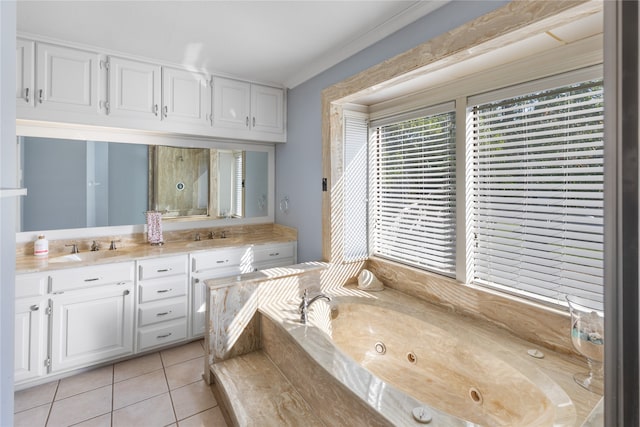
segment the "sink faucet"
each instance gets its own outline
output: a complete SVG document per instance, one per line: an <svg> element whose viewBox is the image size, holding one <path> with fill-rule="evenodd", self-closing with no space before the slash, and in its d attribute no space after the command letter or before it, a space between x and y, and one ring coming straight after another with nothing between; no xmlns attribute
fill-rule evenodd
<svg viewBox="0 0 640 427"><path fill-rule="evenodd" d="M331 298L323 294L319 294L315 296L310 300L308 298L308 291L306 288L303 294L302 300L299 306L299 311L301 315L301 323L306 324L308 319L308 310L312 304L316 301L320 299L326 299L327 301L331 301Z"/></svg>
<svg viewBox="0 0 640 427"><path fill-rule="evenodd" d="M100 247L98 243L94 240L91 246L90 250L93 251L99 251Z"/></svg>
<svg viewBox="0 0 640 427"><path fill-rule="evenodd" d="M71 252L72 254L76 254L79 253L77 244L75 243L71 243L73 244L65 244L66 247L72 247Z"/></svg>
<svg viewBox="0 0 640 427"><path fill-rule="evenodd" d="M194 241L199 241L201 240L200 233L196 233L195 236Z"/></svg>

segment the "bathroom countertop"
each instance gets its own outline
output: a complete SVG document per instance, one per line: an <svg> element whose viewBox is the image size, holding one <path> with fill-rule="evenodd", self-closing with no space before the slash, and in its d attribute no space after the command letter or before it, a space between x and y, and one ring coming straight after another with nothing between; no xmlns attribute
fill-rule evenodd
<svg viewBox="0 0 640 427"><path fill-rule="evenodd" d="M30 273L111 263L130 261L141 259L183 254L222 248L229 248L272 243L283 243L295 241L295 237L274 233L269 234L265 233L246 233L242 235L232 235L227 238L203 239L199 241L187 240L166 242L161 246L153 246L147 243L131 244L112 251L106 249L94 252L80 251L77 261L65 261L64 259L73 256L70 252L51 254L47 257L40 258L32 255L17 255L16 260L16 274Z"/></svg>
<svg viewBox="0 0 640 427"><path fill-rule="evenodd" d="M587 371L587 366L584 360L534 345L494 325L464 316L457 315L440 307L424 302L387 288L382 292L365 292L351 286L327 290L336 301L353 302L364 300L369 304L398 307L404 313L435 325L449 331L460 341L491 350L496 350L502 360L535 376L538 371L536 382L545 382L540 377L547 376L561 388L572 401L575 409L575 426L580 426L594 416L592 414L601 400L601 396L585 390L575 383L572 377L572 373ZM284 306L281 300L278 304L262 304L260 310L281 325L291 333L302 347L327 360L319 360L320 364L330 371L336 367L335 354L318 348L318 339L297 321L296 299L290 299ZM544 358L539 359L529 356L527 352L532 349L536 349L544 353ZM343 366L339 371L352 373L358 370ZM355 383L369 384L363 380ZM597 423L588 425L594 427ZM314 316L310 313L310 319Z"/></svg>

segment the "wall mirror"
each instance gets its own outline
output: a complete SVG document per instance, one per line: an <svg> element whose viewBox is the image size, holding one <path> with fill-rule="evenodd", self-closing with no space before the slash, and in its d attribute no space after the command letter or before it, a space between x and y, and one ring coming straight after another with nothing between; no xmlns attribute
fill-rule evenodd
<svg viewBox="0 0 640 427"><path fill-rule="evenodd" d="M257 148L245 149L237 144L222 148L200 148L29 136L19 136L18 140L19 166L22 184L28 191L27 196L21 198L17 232L23 232L137 225L144 224L146 210L161 210L166 219L179 218L181 222L188 220L250 219L268 217L271 210L268 201L271 197L269 189L271 152Z"/></svg>

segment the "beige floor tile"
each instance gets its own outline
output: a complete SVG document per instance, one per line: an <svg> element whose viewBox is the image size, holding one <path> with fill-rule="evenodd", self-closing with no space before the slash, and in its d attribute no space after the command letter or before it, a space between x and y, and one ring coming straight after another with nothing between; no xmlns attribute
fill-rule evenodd
<svg viewBox="0 0 640 427"><path fill-rule="evenodd" d="M14 406L14 411L19 412L49 403L53 402L54 397L58 386L58 381L55 381L19 391L14 394L15 401Z"/></svg>
<svg viewBox="0 0 640 427"><path fill-rule="evenodd" d="M162 362L159 353L153 353L144 356L118 363L114 365L114 383L155 371L162 368Z"/></svg>
<svg viewBox="0 0 640 427"><path fill-rule="evenodd" d="M165 375L163 370L158 370L153 372L132 378L124 381L114 383L113 404L114 409L118 409L164 393L168 391Z"/></svg>
<svg viewBox="0 0 640 427"><path fill-rule="evenodd" d="M178 422L179 427L227 427L227 425L220 409L218 406L197 414Z"/></svg>
<svg viewBox="0 0 640 427"><path fill-rule="evenodd" d="M131 427L135 426L154 427L162 427L176 422L175 417L172 407L169 393L166 393L137 403L115 411L113 412L112 427Z"/></svg>
<svg viewBox="0 0 640 427"><path fill-rule="evenodd" d="M74 425L74 427L111 427L111 421L112 415L109 413L88 420Z"/></svg>
<svg viewBox="0 0 640 427"><path fill-rule="evenodd" d="M67 426L91 419L101 415L109 413L112 409L112 385L101 388L70 397L66 399L55 401L53 404L47 427L62 426Z"/></svg>
<svg viewBox="0 0 640 427"><path fill-rule="evenodd" d="M202 379L204 368L203 359L199 358L183 362L165 368L168 383L171 390L197 381Z"/></svg>
<svg viewBox="0 0 640 427"><path fill-rule="evenodd" d="M101 368L95 369L60 380L59 386L55 396L55 400L59 400L88 391L96 389L107 385L111 385L113 381L113 366L109 365Z"/></svg>
<svg viewBox="0 0 640 427"><path fill-rule="evenodd" d="M163 363L165 367L196 358L200 358L204 356L204 352L202 340L199 340L177 347L162 351L161 354Z"/></svg>
<svg viewBox="0 0 640 427"><path fill-rule="evenodd" d="M171 395L176 416L179 421L201 412L214 407L217 403L209 386L202 380L201 381L193 383L171 391Z"/></svg>
<svg viewBox="0 0 640 427"><path fill-rule="evenodd" d="M44 427L46 423L49 412L51 407L51 403L32 408L25 411L14 414L14 427Z"/></svg>

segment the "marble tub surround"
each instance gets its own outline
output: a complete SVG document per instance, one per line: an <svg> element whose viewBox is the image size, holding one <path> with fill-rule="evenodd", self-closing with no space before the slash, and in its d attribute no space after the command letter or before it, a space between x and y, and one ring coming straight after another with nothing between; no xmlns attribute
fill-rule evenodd
<svg viewBox="0 0 640 427"><path fill-rule="evenodd" d="M204 376L209 376L208 367L212 364L254 351L261 348L258 310L260 305L280 305L297 299L301 288L317 288L322 273L326 268L326 263L306 263L284 267L279 267L241 275L233 278L210 279L206 281L207 291L206 319L208 319L208 333L205 333L205 346L208 350Z"/></svg>
<svg viewBox="0 0 640 427"><path fill-rule="evenodd" d="M568 312L502 293L494 292L488 289L465 285L456 280L379 258L369 258L366 266L389 287L420 299L446 308L454 313L492 323L532 343L545 348L582 358L572 345L570 337L570 317Z"/></svg>
<svg viewBox="0 0 640 427"><path fill-rule="evenodd" d="M484 352L488 352L500 361L498 368L518 371L540 390L552 404L552 425L581 426L602 397L580 388L573 380L572 373L584 370L585 365L582 361L550 350L542 349L544 359L534 359L526 351L538 347L491 324L464 317L390 289L375 293L366 293L348 285L340 290L334 289L331 303L319 302L310 312L311 325L305 327L299 323L296 312L297 302L292 300L287 310L280 305L260 307L260 312L276 326L287 333L293 341L289 349L282 351L283 362L281 366L270 350L281 351L282 344L269 347L265 322L262 322L262 344L265 351L299 390L305 399L312 404L325 390L321 387L312 387L311 391L318 395L307 396L297 382L289 376L309 365L295 357L286 357L300 347L324 372L328 372L345 387L352 390L359 398L373 406L392 420L393 425L411 425L406 416L418 400L407 395L365 369L332 342L331 335L335 333L330 318L336 315L330 309L345 303L364 304L376 307L393 308L404 315L404 322L394 324L391 316L387 315L382 318L394 330L406 329L408 334L416 337L420 332L416 325L431 324L448 332L443 341L454 339L461 343L469 343L469 348L477 348ZM428 402L434 406L434 420L438 419L437 425L467 425L439 410L439 402ZM358 339L359 333L351 322L347 334L341 338L341 345ZM366 366L375 355L372 343L371 350L361 362ZM531 425L525 417L522 424L493 424L498 425ZM523 399L521 403L526 405L526 396L516 395L514 399ZM407 316L414 320L415 324L407 324ZM540 401L535 404L543 407L549 403ZM462 354L460 362L471 356ZM442 347L442 343L432 343ZM452 354L450 361L456 360ZM508 388L507 393L514 390Z"/></svg>
<svg viewBox="0 0 640 427"><path fill-rule="evenodd" d="M330 264L302 265L292 270L300 270L291 275L268 271L239 276L232 281L225 279L208 282L210 292L218 292L216 302L225 301L224 306L218 306L218 313L208 312L209 328L213 328L216 321L222 324L206 335L208 352L205 370L210 375L210 365L246 352L262 349L271 359L318 414L324 413L342 416L335 402L351 402L335 390L348 391L357 401L346 406L365 404L364 414L383 412L382 425L415 425L410 412L420 402L392 385L387 384L357 363L331 341L331 306L349 301L374 307L395 306L398 311L418 323L445 326L453 337L462 343L472 343L489 352L496 351L495 357L520 372L546 395L551 394L550 402L562 402L567 395L572 403L561 408L556 403L553 415L560 425L582 425L601 397L584 390L573 381L572 374L585 370L586 364L582 358L540 347L492 322L468 316L461 316L459 312L447 307L430 304L416 297L391 289L373 293L358 290L354 284L343 285L347 280L334 282L336 266ZM310 311L311 324L306 326L300 324L298 309L301 294L305 288L310 288L312 294L321 289L332 296L332 303L317 302ZM468 425L433 407L435 425ZM396 330L406 329L418 333L414 325L408 325L406 320L400 324L393 324ZM531 349L541 350L546 356L542 359L534 359L526 352ZM251 346L244 346L242 334L249 324ZM351 326L343 341L355 340L358 335ZM235 339L225 340L221 335L230 331L237 335ZM246 280L252 291L238 286ZM556 386L544 387L546 378ZM378 425L369 420L360 425ZM261 314L256 321L255 309ZM393 319L389 316L385 316L387 323ZM311 272L305 273L304 268L311 268Z"/></svg>
<svg viewBox="0 0 640 427"><path fill-rule="evenodd" d="M297 240L297 231L289 227L271 223L269 224L198 228L176 231L167 231L163 232L165 245L159 246L153 246L148 243L145 232L128 235L102 236L91 238L60 240L49 240L49 256L44 258L33 257L33 242L23 243L18 243L16 247L16 273L34 272L73 267L138 259L227 247L243 246L253 244L287 242ZM71 254L71 247L64 246L77 243L79 252L89 259L75 262L55 262L57 257L62 257ZM87 255L94 240L98 243L100 250L92 255ZM108 250L112 240L116 242L117 249L113 251ZM213 232L216 236L212 239L208 238L209 232ZM225 232L226 238L219 238L221 231ZM196 233L200 235L200 241L195 240Z"/></svg>

